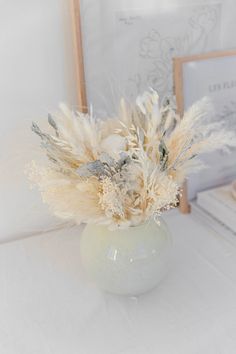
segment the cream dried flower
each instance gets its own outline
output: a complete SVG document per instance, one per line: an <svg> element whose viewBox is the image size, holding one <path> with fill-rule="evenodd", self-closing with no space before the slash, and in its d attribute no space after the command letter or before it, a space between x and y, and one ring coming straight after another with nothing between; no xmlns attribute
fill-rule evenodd
<svg viewBox="0 0 236 354"><path fill-rule="evenodd" d="M119 115L115 118L104 121L94 118L92 114L86 114L71 111L63 104L60 111L55 118L49 115L48 121L53 131L44 134L34 122L32 127L33 131L41 137L42 145L48 157L48 166L41 166L33 162L29 171L30 180L37 184L42 195L43 201L49 205L53 213L64 219L73 220L78 223L84 222L105 224L112 228L133 226L144 222L151 217L177 205L181 184L188 173L199 170L203 165L198 157L199 153L211 152L216 149L228 150L236 145L236 139L234 133L226 131L216 123L206 123L206 117L212 109L210 101L205 98L195 104L186 112L181 120L168 100L160 105L159 96L153 89L137 98L135 105L126 104L125 99L121 100Z"/></svg>

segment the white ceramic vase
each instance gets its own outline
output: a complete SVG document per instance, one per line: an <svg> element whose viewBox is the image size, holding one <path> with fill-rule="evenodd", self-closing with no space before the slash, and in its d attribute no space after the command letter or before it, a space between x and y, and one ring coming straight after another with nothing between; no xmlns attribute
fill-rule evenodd
<svg viewBox="0 0 236 354"><path fill-rule="evenodd" d="M163 277L168 269L169 262L172 246L172 240L167 226L161 218L159 225L153 220L139 226L131 227L127 229L111 231L105 226L97 225L87 225L83 232L81 240L81 259L85 270L90 279L94 281L100 289L116 294L127 295L139 295L155 287Z"/></svg>

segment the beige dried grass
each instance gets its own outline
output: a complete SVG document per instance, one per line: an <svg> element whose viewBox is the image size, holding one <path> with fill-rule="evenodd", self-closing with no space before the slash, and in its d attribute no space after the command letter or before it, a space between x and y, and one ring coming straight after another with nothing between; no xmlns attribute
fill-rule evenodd
<svg viewBox="0 0 236 354"><path fill-rule="evenodd" d="M204 166L198 157L199 153L208 153L216 149L223 149L227 151L231 148L236 146L236 139L234 133L225 131L219 124L206 122L206 118L212 110L211 102L205 98L195 104L186 112L181 120L168 101L159 107L159 98L156 91L152 90L137 98L136 104L132 105L128 104L122 98L118 117L104 121L95 118L90 114L70 111L65 105L61 105L60 112L56 114L55 119L50 115L48 120L54 132L45 133L40 130L37 125L33 123L33 130L42 138L42 145L48 157L48 165L39 166L34 161L28 171L30 180L37 185L42 195L43 201L49 205L53 213L61 218L78 222L107 224L110 228L134 226L144 222L151 217L177 205L181 184L188 173L197 171Z"/></svg>

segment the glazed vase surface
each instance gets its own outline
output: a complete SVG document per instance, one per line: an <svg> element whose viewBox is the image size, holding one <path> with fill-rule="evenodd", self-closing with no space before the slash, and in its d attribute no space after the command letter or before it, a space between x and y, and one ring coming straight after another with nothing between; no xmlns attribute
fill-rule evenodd
<svg viewBox="0 0 236 354"><path fill-rule="evenodd" d="M167 271L169 267L172 245L171 235L165 222L160 218L160 226L153 220L139 226L131 227L127 229L109 230L106 226L98 225L86 225L82 235L80 247L82 264L89 278L96 283L99 288L110 293L135 296L146 292L157 286Z"/></svg>

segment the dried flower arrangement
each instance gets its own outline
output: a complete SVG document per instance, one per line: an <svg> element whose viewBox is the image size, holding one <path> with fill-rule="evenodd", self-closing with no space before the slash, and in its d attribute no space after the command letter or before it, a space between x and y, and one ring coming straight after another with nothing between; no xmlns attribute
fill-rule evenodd
<svg viewBox="0 0 236 354"><path fill-rule="evenodd" d="M64 219L73 220L77 223L95 223L106 224L110 228L135 226L144 222L154 215L176 206L180 192L180 187L184 179L189 173L200 169L204 166L197 156L201 153L210 152L216 149L228 150L232 146L236 147L235 135L231 132L227 132L217 123L207 123L206 118L211 108L209 100L205 98L193 105L184 115L181 120L167 99L160 107L158 94L154 90L150 90L137 98L136 104L127 104L123 98L120 104L120 112L116 118L104 120L95 119L91 112L87 114L70 111L65 105L61 105L61 109L54 119L50 114L47 120L52 129L52 133L45 133L33 122L32 129L42 139L42 146L45 150L48 157L48 165L40 166L33 161L29 169L30 180L37 184L42 195L43 201L49 204L54 214Z"/></svg>

